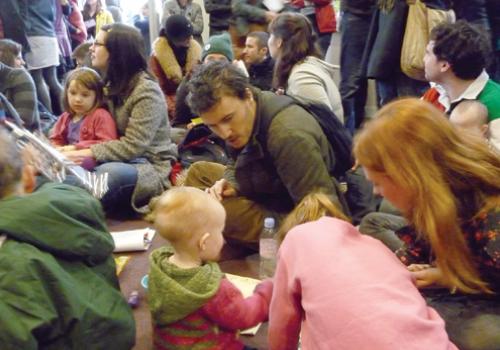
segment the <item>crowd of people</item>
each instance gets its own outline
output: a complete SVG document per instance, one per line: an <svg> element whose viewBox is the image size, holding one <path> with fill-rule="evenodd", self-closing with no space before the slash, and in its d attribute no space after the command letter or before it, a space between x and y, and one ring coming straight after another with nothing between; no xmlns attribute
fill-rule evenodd
<svg viewBox="0 0 500 350"><path fill-rule="evenodd" d="M0 342L5 349L63 348L130 349L134 343L135 326L132 313L120 292L112 258L113 241L106 227L106 218L130 219L150 214L157 232L170 243L150 255L149 296L155 348L243 349L238 331L269 320L269 349L346 349L435 349L492 350L500 347L500 111L498 1L424 1L429 9L455 12L457 21L444 20L430 28L421 67L425 82L406 75L399 62L409 5L404 0L342 0L340 23L330 0L284 1L276 8L261 0L205 1L203 6L191 0L166 0L158 17L161 28L151 43L149 17L156 15L147 1L127 25L118 1L41 0L26 2L7 1L0 11L0 123L5 119L36 133L72 163L107 179L107 192L99 199L93 198L78 179L68 176L61 184L48 181L37 169L36 154L0 127L0 271L4 278L0 279ZM281 242L274 278L262 281L246 300L217 265L224 242L255 253L265 217L277 220ZM337 27L341 29L340 86L334 79L335 68L325 57ZM368 78L376 81L379 110L370 120L364 120ZM210 17L208 39L203 42L203 7ZM193 146L202 151L195 162L182 159ZM215 146L223 157L214 157Z"/></svg>

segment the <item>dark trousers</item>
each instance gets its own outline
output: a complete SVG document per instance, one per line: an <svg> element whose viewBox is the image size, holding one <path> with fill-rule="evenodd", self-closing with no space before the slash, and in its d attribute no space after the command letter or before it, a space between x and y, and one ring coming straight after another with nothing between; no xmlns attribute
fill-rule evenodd
<svg viewBox="0 0 500 350"><path fill-rule="evenodd" d="M341 79L340 86L340 92L343 106L345 123L346 127L352 132L361 125L364 119L364 111L367 95L367 80L361 73L363 52L368 35L371 20L371 16L361 16L345 11L341 21L341 45L340 68Z"/></svg>
<svg viewBox="0 0 500 350"><path fill-rule="evenodd" d="M429 88L429 83L410 78L400 71L394 77L387 79L377 79L376 82L379 106L382 106L399 97L421 97L425 91Z"/></svg>

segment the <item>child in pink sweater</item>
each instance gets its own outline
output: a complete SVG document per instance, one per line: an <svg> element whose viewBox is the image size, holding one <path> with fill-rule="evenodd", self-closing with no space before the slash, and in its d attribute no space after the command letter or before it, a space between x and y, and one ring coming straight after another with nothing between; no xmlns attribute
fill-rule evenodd
<svg viewBox="0 0 500 350"><path fill-rule="evenodd" d="M159 199L154 212L156 230L160 235L168 240L171 245L157 249L151 254L148 293L148 302L151 310L154 326L154 349L243 350L243 345L238 339L239 330L252 327L266 320L273 287L271 280L267 280L259 284L251 297L245 299L237 288L225 278L217 263L223 244L222 232L224 227L226 214L222 205L207 193L195 188L187 187L177 187L170 190Z"/></svg>
<svg viewBox="0 0 500 350"><path fill-rule="evenodd" d="M273 296L271 301L268 339L270 349L296 349L300 333L303 350L351 349L356 350L458 350L448 339L444 322L434 309L429 307L415 286L411 274L389 249L377 240L359 233L323 194L313 194L306 197L286 219L280 233L286 236L279 250L279 258L275 275ZM306 224L291 228L302 223Z"/></svg>

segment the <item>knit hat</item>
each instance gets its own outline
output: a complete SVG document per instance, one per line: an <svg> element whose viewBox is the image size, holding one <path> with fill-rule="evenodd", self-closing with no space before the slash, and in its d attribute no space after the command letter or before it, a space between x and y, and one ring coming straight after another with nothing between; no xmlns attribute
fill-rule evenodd
<svg viewBox="0 0 500 350"><path fill-rule="evenodd" d="M223 34L211 36L208 41L208 42L204 47L201 58L202 62L203 62L206 56L210 54L221 54L225 56L231 63L234 58L232 47L231 39L228 33L221 33Z"/></svg>
<svg viewBox="0 0 500 350"><path fill-rule="evenodd" d="M167 20L164 28L165 36L170 40L174 42L178 42L183 41L190 37L193 33L193 28L191 23L185 16L179 15L170 15Z"/></svg>

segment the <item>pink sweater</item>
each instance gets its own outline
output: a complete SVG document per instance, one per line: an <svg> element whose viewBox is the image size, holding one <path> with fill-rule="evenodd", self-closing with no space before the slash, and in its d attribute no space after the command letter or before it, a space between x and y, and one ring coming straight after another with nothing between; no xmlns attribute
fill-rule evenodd
<svg viewBox="0 0 500 350"><path fill-rule="evenodd" d="M274 282L274 289L270 309L269 332L269 349L296 349L300 331L302 336L302 349L369 350L446 350L457 350L448 338L443 321L433 308L428 307L413 282L411 275L390 250L377 240L360 234L351 224L329 217L324 217L317 221L298 226L290 231L279 249L279 259Z"/></svg>

